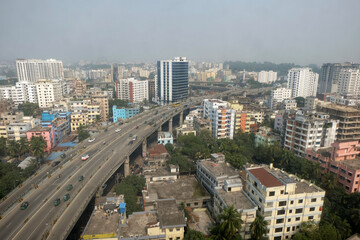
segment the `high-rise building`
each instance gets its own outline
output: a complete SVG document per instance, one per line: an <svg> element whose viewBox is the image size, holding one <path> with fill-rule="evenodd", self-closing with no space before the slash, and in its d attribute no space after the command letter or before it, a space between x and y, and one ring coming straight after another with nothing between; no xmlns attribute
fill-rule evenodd
<svg viewBox="0 0 360 240"><path fill-rule="evenodd" d="M149 81L148 79L148 83L149 97L149 101L153 101L153 100L155 97L156 88L155 87L155 81L154 79L150 79Z"/></svg>
<svg viewBox="0 0 360 240"><path fill-rule="evenodd" d="M35 82L41 79L63 79L64 77L63 65L62 61L53 59L42 60L36 59L17 59L16 64L18 79L19 82Z"/></svg>
<svg viewBox="0 0 360 240"><path fill-rule="evenodd" d="M130 78L128 79L122 79L116 82L115 89L116 93L116 97L119 99L131 101L129 102L133 103L137 103L141 102L145 100L149 100L149 94L148 85L149 85L147 80L142 81L134 79L135 78Z"/></svg>
<svg viewBox="0 0 360 240"><path fill-rule="evenodd" d="M337 93L344 95L356 96L360 96L360 68L356 69L341 69L339 73Z"/></svg>
<svg viewBox="0 0 360 240"><path fill-rule="evenodd" d="M319 76L317 73L313 73L311 68L291 68L288 73L287 88L292 90L292 98L299 97L316 96L318 80Z"/></svg>
<svg viewBox="0 0 360 240"><path fill-rule="evenodd" d="M158 102L161 104L165 104L178 101L184 99L188 98L188 86L189 82L188 69L188 61L183 57L177 57L172 60L161 60L157 62L157 92Z"/></svg>
<svg viewBox="0 0 360 240"><path fill-rule="evenodd" d="M36 89L39 107L42 108L47 108L52 106L52 103L62 98L62 85L60 80L41 80L36 82Z"/></svg>
<svg viewBox="0 0 360 240"><path fill-rule="evenodd" d="M270 99L269 100L269 104L272 109L276 108L277 105L281 103L286 99L290 99L291 98L291 94L292 90L287 88L279 88L271 91Z"/></svg>
<svg viewBox="0 0 360 240"><path fill-rule="evenodd" d="M297 232L301 223L309 221L320 223L325 194L325 191L312 183L302 180L279 169L276 169L271 166L252 166L245 168L247 174L246 179L246 186L245 190L254 203L258 206L259 212L264 216L264 220L268 222L267 229L268 227L267 239L272 240L291 239L293 235Z"/></svg>
<svg viewBox="0 0 360 240"><path fill-rule="evenodd" d="M257 81L261 83L264 83L268 84L276 81L277 79L277 72L271 71L262 71L257 73Z"/></svg>
<svg viewBox="0 0 360 240"><path fill-rule="evenodd" d="M319 79L318 93L333 93L337 92L339 76L341 70L344 69L356 69L360 68L360 64L356 63L351 63L347 62L345 63L327 63L322 66Z"/></svg>

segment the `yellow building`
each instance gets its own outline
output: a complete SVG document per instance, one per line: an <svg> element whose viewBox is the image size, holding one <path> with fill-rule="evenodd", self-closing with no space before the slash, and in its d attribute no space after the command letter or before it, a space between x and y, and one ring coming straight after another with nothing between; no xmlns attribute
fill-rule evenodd
<svg viewBox="0 0 360 240"><path fill-rule="evenodd" d="M71 104L71 112L72 110L71 119L71 131L77 131L80 126L81 125L86 126L95 123L96 121L101 119L101 108L99 104L97 103L92 102L89 100L83 100L81 101L72 101Z"/></svg>

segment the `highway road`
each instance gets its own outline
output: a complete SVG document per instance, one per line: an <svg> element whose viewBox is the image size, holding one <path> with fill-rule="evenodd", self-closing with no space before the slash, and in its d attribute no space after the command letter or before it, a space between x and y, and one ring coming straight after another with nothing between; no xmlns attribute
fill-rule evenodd
<svg viewBox="0 0 360 240"><path fill-rule="evenodd" d="M96 135L96 140L91 143L85 141L66 153L67 157L56 167L46 166L40 169L37 174L24 183L22 187L11 193L0 205L2 216L0 223L0 239L64 239L75 224L82 212L96 192L106 181L123 163L126 156L130 155L143 140L155 131L171 117L186 109L185 105L198 104L205 97L196 97L187 102L183 102L180 107L174 108L170 106L161 106L152 111L144 112L130 119L124 125L113 124L109 127L107 132L102 132ZM138 136L137 141L129 146L130 133ZM30 202L26 210L20 210L21 201ZM81 155L87 154L91 157L85 161L81 161ZM61 203L56 207L53 203L56 198L61 198ZM67 193L71 194L69 201L64 201L63 196ZM68 184L73 184L73 189L69 191L65 189ZM213 97L225 96L231 91L227 91ZM157 126L150 126L144 123L154 121ZM78 176L84 176L83 181L78 181ZM122 128L121 132L114 132L118 128Z"/></svg>

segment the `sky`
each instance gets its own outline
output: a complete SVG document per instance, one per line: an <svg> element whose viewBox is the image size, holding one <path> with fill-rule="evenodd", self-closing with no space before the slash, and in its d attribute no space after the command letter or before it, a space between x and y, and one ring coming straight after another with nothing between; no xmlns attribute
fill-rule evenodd
<svg viewBox="0 0 360 240"><path fill-rule="evenodd" d="M183 0L30 0L0 0L0 61L13 61L17 58L53 58L62 60L66 64L86 60L96 62L155 62L161 59L171 59L175 56L184 56L193 61L220 61L232 60L282 63L289 62L302 65L349 61L360 62L360 0L354 0Z"/></svg>

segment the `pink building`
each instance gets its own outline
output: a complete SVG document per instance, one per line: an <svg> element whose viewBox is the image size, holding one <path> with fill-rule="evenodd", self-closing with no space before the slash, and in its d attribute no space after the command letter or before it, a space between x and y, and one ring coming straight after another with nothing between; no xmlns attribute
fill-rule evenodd
<svg viewBox="0 0 360 240"><path fill-rule="evenodd" d="M46 147L44 151L46 152L50 152L51 150L55 145L55 141L51 125L48 126L50 127L44 127L38 126L32 129L27 132L27 137L28 141L30 141L32 136L38 137L42 136L43 138L46 142Z"/></svg>
<svg viewBox="0 0 360 240"><path fill-rule="evenodd" d="M360 153L359 149L360 145L358 141L350 141L346 142L336 142L332 144L332 147L320 149L316 151L312 149L307 149L306 152L305 158L314 162L319 163L323 173L331 173L336 175L338 183L345 188L348 193L356 192L360 192L360 158L357 157Z"/></svg>

